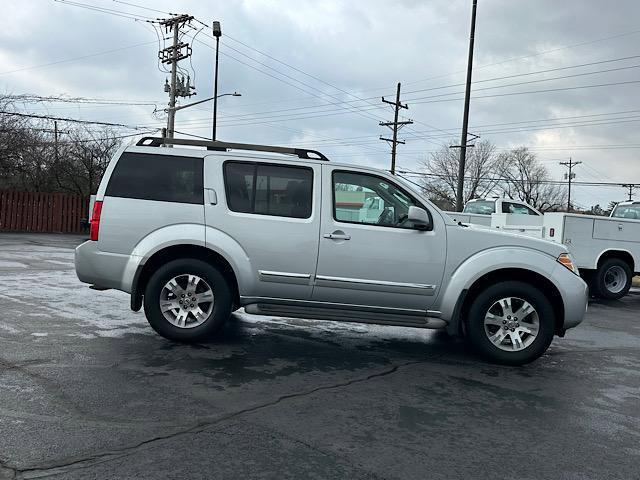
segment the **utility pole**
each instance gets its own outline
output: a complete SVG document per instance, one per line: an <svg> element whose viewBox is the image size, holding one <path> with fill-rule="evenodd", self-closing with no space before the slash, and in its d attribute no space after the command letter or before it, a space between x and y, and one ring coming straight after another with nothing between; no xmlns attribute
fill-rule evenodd
<svg viewBox="0 0 640 480"><path fill-rule="evenodd" d="M474 46L475 29L476 19L477 0L473 0L472 5L472 11L467 70L462 132L461 135L459 164L457 184L456 201L456 210L460 213L463 209L463 194L466 156L469 110L471 84Z"/></svg>
<svg viewBox="0 0 640 480"><path fill-rule="evenodd" d="M57 167L59 159L58 140L58 130L57 121L54 121L54 156L55 164Z"/></svg>
<svg viewBox="0 0 640 480"><path fill-rule="evenodd" d="M581 161L573 162L571 156L568 162L559 162L559 164L568 167L568 174L565 173L565 179L568 179L568 194L567 211L570 212L571 210L571 187L572 181L576 175L572 171L573 167L582 163Z"/></svg>
<svg viewBox="0 0 640 480"><path fill-rule="evenodd" d="M397 93L395 102L390 101L382 97L382 102L392 105L394 108L394 122L380 122L379 125L388 127L392 130L393 134L391 139L380 136L380 140L388 141L391 145L391 173L395 175L397 144L405 144L404 140L398 140L397 136L398 132L403 126L413 124L413 120L399 121L398 119L399 115L399 111L401 108L408 109L408 104L403 105L400 101L401 83L397 83Z"/></svg>
<svg viewBox="0 0 640 480"><path fill-rule="evenodd" d="M173 33L173 40L172 45L159 51L158 56L162 63L171 64L171 77L170 84L165 80L165 91L169 93L168 113L167 122L167 138L174 138L176 103L177 97L189 97L195 94L190 91L196 87L190 85L190 80L187 76L186 85L184 77L178 82L177 74L178 62L189 57L192 53L189 44L179 41L180 28L192 21L194 17L190 15L183 14L164 19L160 21L160 25L165 27L166 31Z"/></svg>
<svg viewBox="0 0 640 480"><path fill-rule="evenodd" d="M635 184L622 184L623 188L627 188L629 189L628 196L629 196L628 201L632 201L632 198L634 195L633 191L636 186Z"/></svg>

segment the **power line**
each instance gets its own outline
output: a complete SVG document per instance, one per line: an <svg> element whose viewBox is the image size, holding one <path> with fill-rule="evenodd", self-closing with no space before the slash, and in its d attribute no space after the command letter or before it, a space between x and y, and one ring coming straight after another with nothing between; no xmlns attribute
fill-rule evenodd
<svg viewBox="0 0 640 480"><path fill-rule="evenodd" d="M178 15L175 13L168 12L160 10L159 10L145 6L139 5L134 3L128 2L121 0L112 0L116 3L122 4L135 7L141 9L154 12L159 13L166 15L173 16Z"/></svg>
<svg viewBox="0 0 640 480"><path fill-rule="evenodd" d="M327 97L338 99L336 95L325 92L311 85L266 64L234 48L223 42L222 44L224 47L236 52L252 61L281 75L310 89L311 91L304 89L297 85L287 81L237 58L221 50L221 54L237 62L299 90L309 95L323 100ZM378 118L362 113L364 110L349 106L350 102L346 102L340 99L338 102L332 103L346 112L355 113L369 119L379 120ZM196 40L212 49L214 48L207 43L201 40ZM214 38L204 32L203 35L212 38ZM314 90L320 94L313 93Z"/></svg>
<svg viewBox="0 0 640 480"><path fill-rule="evenodd" d="M494 86L474 90L479 91L491 89L550 81L612 72L625 70L640 67L637 63L636 65L627 66L612 68L561 76L514 83ZM633 56L584 64L529 72L524 73L473 81L472 85L500 80L541 74L570 69L579 68L585 66L607 63L635 58L640 58L640 55ZM450 88L458 86L464 86L464 83L452 84L410 91L406 92L408 94Z"/></svg>
<svg viewBox="0 0 640 480"><path fill-rule="evenodd" d="M69 0L54 0L54 2L86 9L94 11L124 18L132 19L136 21L140 21L152 23L157 22L151 17L145 16L129 12L124 12L120 10L116 10L103 7L100 7L83 3Z"/></svg>
<svg viewBox="0 0 640 480"><path fill-rule="evenodd" d="M73 123L84 124L91 124L107 126L122 127L131 129L136 130L148 130L150 127L134 126L126 125L126 124L84 120L69 118L48 116L14 112L6 111L0 111L0 114L29 118L62 121Z"/></svg>
<svg viewBox="0 0 640 480"><path fill-rule="evenodd" d="M583 89L633 84L640 83L640 80L634 80L630 81L614 82L609 83L586 85L559 88L536 90L531 91L513 92L498 94L475 96L470 97L474 99L492 98L499 97L543 93L578 90ZM418 104L434 103L464 100L461 98L450 98L446 99L423 101L416 101L419 99L408 99L412 102ZM427 97L421 97L421 99L434 98L446 95L452 95L455 93L438 95Z"/></svg>
<svg viewBox="0 0 640 480"><path fill-rule="evenodd" d="M450 178L449 175L429 173L401 169L396 172L402 175L442 178ZM622 186L624 182L583 182L577 181L572 183L572 185L603 187L618 187ZM501 176L481 176L477 177L465 176L465 180L475 180L498 181L506 181L511 179L509 177ZM566 182L558 180L548 180L542 179L540 180L531 180L530 183L535 183L555 185L566 185ZM636 183L632 185L640 186L640 183Z"/></svg>
<svg viewBox="0 0 640 480"><path fill-rule="evenodd" d="M6 75L33 69L45 68L51 66L81 60L88 58L105 55L126 50L149 45L150 45L156 42L147 42L139 43L123 47L93 53L76 57L40 64L2 72L0 72L0 75Z"/></svg>
<svg viewBox="0 0 640 480"><path fill-rule="evenodd" d="M567 45L536 53L518 57L513 57L500 61L474 67L475 71L502 64L548 54L567 49L574 48L591 44L640 33L640 29L610 36L604 37L593 40ZM419 83L460 73L464 73L465 69L422 79L407 83L407 85Z"/></svg>

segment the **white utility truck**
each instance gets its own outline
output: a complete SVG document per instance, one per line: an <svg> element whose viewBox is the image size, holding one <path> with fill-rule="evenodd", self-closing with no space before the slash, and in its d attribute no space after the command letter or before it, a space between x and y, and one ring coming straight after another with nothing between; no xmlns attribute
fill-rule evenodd
<svg viewBox="0 0 640 480"><path fill-rule="evenodd" d="M631 286L633 275L640 273L640 215L637 220L629 218L626 213L623 218L594 216L570 213L546 213L543 218L542 238L565 245L574 256L581 275L589 284L592 294L609 299L618 299L627 294ZM637 206L640 213L640 202Z"/></svg>
<svg viewBox="0 0 640 480"><path fill-rule="evenodd" d="M618 299L627 294L631 286L633 276L640 271L640 201L620 202L608 217L568 213L547 213L543 215L533 207L524 203L508 199L477 199L468 202L462 213L446 212L457 221L547 240L565 245L574 256L581 275L589 284L592 294L606 299Z"/></svg>
<svg viewBox="0 0 640 480"><path fill-rule="evenodd" d="M534 224L537 222L532 217L538 217L542 218L542 213L526 203L517 200L502 198L482 198L478 199L473 199L467 202L462 212L445 212L457 222L468 223L490 227L492 224L492 215L497 213L504 214L514 214L518 217L525 217L517 220L525 225Z"/></svg>

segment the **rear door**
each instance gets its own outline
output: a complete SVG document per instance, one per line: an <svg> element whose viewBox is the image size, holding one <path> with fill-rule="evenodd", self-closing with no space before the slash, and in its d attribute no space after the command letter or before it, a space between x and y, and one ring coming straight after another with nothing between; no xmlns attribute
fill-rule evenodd
<svg viewBox="0 0 640 480"><path fill-rule="evenodd" d="M218 230L231 237L241 246L251 266L253 278L241 285L242 296L308 300L311 296L311 279L316 267L320 219L319 207L321 170L319 165L292 160L284 162L243 157L229 158L216 154L205 158L205 184L207 200L205 204L205 220L211 235L207 234L207 244L215 249L213 231Z"/></svg>
<svg viewBox="0 0 640 480"><path fill-rule="evenodd" d="M402 221L411 204L429 210L404 189L389 179L372 173L323 165L323 200L318 263L312 300L328 302L418 310L425 310L431 306L441 285L446 259L446 234L444 220L437 214L432 214L433 229L429 231L419 231L411 228ZM370 198L380 197L384 202L384 208L376 218L372 218L366 208Z"/></svg>

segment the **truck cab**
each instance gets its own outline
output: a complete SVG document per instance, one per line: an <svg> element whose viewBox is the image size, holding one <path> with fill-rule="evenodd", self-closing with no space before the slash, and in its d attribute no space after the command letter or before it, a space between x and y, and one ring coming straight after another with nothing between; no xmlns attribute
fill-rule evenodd
<svg viewBox="0 0 640 480"><path fill-rule="evenodd" d="M615 208L611 211L610 216L612 218L621 218L635 220L640 220L640 201L625 201L617 204Z"/></svg>

